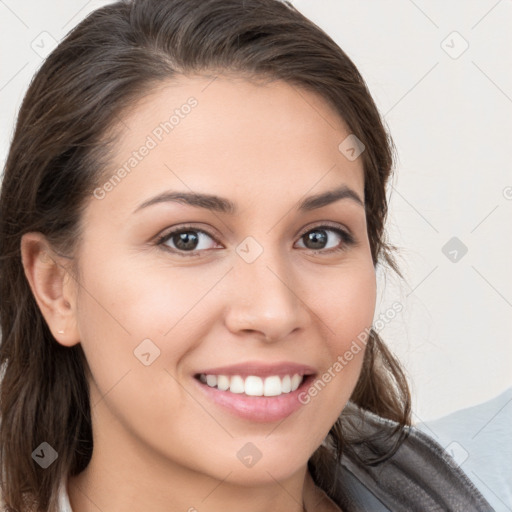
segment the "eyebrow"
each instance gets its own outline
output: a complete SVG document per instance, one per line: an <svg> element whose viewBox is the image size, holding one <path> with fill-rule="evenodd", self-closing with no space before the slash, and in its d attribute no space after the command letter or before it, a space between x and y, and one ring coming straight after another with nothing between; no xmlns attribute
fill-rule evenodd
<svg viewBox="0 0 512 512"><path fill-rule="evenodd" d="M134 213L153 205L168 202L176 202L217 212L233 215L238 212L236 204L228 199L214 195L202 193L190 192L167 191L144 202L135 209ZM311 196L301 201L298 206L298 211L309 211L323 207L342 199L350 199L364 208L364 204L362 200L356 192L347 186L343 185L341 187Z"/></svg>

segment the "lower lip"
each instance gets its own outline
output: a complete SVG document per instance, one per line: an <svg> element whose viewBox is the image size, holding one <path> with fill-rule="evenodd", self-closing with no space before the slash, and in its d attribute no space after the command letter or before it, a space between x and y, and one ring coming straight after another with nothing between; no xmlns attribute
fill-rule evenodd
<svg viewBox="0 0 512 512"><path fill-rule="evenodd" d="M283 420L304 405L299 400L299 395L307 390L314 377L313 375L307 375L297 390L272 397L258 396L255 397L223 391L210 387L194 377L194 380L206 396L217 405L235 415L244 419L254 422L274 422Z"/></svg>

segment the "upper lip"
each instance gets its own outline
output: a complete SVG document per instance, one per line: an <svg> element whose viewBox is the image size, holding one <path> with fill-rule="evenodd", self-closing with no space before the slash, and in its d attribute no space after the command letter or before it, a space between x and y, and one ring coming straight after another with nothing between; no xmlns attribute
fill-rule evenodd
<svg viewBox="0 0 512 512"><path fill-rule="evenodd" d="M314 368L310 366L298 363L290 362L284 362L271 364L252 361L231 365L206 369L196 372L196 376L201 374L210 375L223 375L230 376L239 375L243 377L251 376L279 376L292 375L296 374L301 375L311 375L316 373Z"/></svg>

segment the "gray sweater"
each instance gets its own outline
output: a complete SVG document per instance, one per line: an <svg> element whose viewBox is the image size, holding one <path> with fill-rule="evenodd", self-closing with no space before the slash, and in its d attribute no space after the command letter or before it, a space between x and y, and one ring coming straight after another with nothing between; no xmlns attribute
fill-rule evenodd
<svg viewBox="0 0 512 512"><path fill-rule="evenodd" d="M367 465L353 456L344 453L340 464L336 464L333 457L330 469L331 480L335 482L334 489L328 489L327 483L317 482L344 512L374 511L379 512L439 512L443 511L458 512L490 512L494 510L454 460L437 442L415 427L410 427L406 429L407 436L396 452L384 462L374 465ZM355 452L360 458L366 459L385 454L393 444L385 434L390 434L396 424L370 413L363 412L350 404L344 410L343 419L344 436L350 439ZM327 444L326 449L333 450Z"/></svg>

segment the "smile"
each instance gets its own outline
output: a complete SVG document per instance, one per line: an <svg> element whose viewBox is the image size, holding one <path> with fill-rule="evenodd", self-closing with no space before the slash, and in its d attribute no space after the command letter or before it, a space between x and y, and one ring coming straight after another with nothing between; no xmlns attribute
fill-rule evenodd
<svg viewBox="0 0 512 512"><path fill-rule="evenodd" d="M244 378L239 375L228 376L226 375L210 375L200 374L199 379L210 387L215 388L221 391L228 391L235 394L244 394L247 396L262 396L269 397L278 396L297 390L303 381L304 377L298 374L286 375L281 377L277 375L263 377L251 375Z"/></svg>
<svg viewBox="0 0 512 512"><path fill-rule="evenodd" d="M252 361L234 365L203 369L193 375L200 392L213 407L217 408L222 412L252 422L272 422L281 421L303 407L304 403L299 400L299 395L305 392L313 382L317 372L315 368L307 365L289 362L270 364Z"/></svg>

